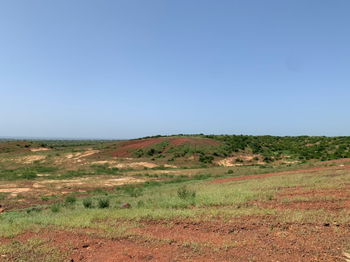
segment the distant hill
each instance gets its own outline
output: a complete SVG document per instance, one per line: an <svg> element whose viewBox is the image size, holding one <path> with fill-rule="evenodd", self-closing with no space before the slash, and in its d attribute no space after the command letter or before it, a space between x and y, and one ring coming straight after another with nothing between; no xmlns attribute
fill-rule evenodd
<svg viewBox="0 0 350 262"><path fill-rule="evenodd" d="M173 136L161 136L149 137L113 143L109 144L103 151L104 156L107 154L114 157L146 158L154 161L169 162L197 162L207 164L237 165L248 164L271 163L279 161L286 162L304 161L313 159L326 160L331 160L350 157L350 137L313 137L307 136L289 137L267 136L227 135L177 135ZM227 158L226 162L219 161Z"/></svg>

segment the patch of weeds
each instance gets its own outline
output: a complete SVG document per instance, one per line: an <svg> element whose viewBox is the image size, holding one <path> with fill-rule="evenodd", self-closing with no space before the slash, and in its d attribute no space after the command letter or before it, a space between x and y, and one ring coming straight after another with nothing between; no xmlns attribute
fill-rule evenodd
<svg viewBox="0 0 350 262"><path fill-rule="evenodd" d="M144 184L145 187L150 187L159 186L162 184L160 182L156 181L146 181Z"/></svg>
<svg viewBox="0 0 350 262"><path fill-rule="evenodd" d="M88 198L85 198L83 201L83 206L86 208L93 208L93 204L92 199Z"/></svg>
<svg viewBox="0 0 350 262"><path fill-rule="evenodd" d="M140 187L138 187L130 185L126 185L124 186L115 188L119 191L121 191L127 195L131 197L138 197L142 195L142 193L143 189Z"/></svg>
<svg viewBox="0 0 350 262"><path fill-rule="evenodd" d="M96 194L101 194L108 195L108 191L101 188L95 188L95 189L91 191L91 193Z"/></svg>
<svg viewBox="0 0 350 262"><path fill-rule="evenodd" d="M230 168L227 172L227 174L233 174L233 170L231 169Z"/></svg>
<svg viewBox="0 0 350 262"><path fill-rule="evenodd" d="M57 213L61 211L60 210L61 206L58 204L53 204L54 205L51 205L50 209L53 213Z"/></svg>
<svg viewBox="0 0 350 262"><path fill-rule="evenodd" d="M178 188L177 193L178 197L185 200L190 199L194 199L196 196L196 192L193 190L189 189L185 186L181 186L183 187Z"/></svg>
<svg viewBox="0 0 350 262"><path fill-rule="evenodd" d="M0 193L0 200L5 200L6 199L6 195L8 195L4 193Z"/></svg>
<svg viewBox="0 0 350 262"><path fill-rule="evenodd" d="M32 238L25 242L13 241L8 244L0 246L1 261L11 261L20 262L24 261L29 262L45 261L56 262L62 261L64 257L58 250L51 247L44 241L40 239Z"/></svg>
<svg viewBox="0 0 350 262"><path fill-rule="evenodd" d="M27 172L23 173L20 177L20 178L29 180L33 180L33 179L37 178L37 174L33 172Z"/></svg>
<svg viewBox="0 0 350 262"><path fill-rule="evenodd" d="M98 201L98 207L102 209L105 208L109 208L110 204L110 202L108 198L100 198Z"/></svg>
<svg viewBox="0 0 350 262"><path fill-rule="evenodd" d="M65 199L65 203L70 205L74 204L77 200L75 196L71 195L69 197L68 195Z"/></svg>
<svg viewBox="0 0 350 262"><path fill-rule="evenodd" d="M109 164L101 165L100 165L95 164L90 166L94 169L94 173L97 174L109 174L114 175L119 173L119 169L117 168L111 168L107 165Z"/></svg>
<svg viewBox="0 0 350 262"><path fill-rule="evenodd" d="M41 200L44 201L49 201L50 199L54 199L59 197L56 195L51 195L49 196L41 196Z"/></svg>
<svg viewBox="0 0 350 262"><path fill-rule="evenodd" d="M144 207L145 205L144 201L140 200L137 202L137 207L140 208Z"/></svg>
<svg viewBox="0 0 350 262"><path fill-rule="evenodd" d="M48 201L50 198L47 196L42 196L41 199L43 201Z"/></svg>
<svg viewBox="0 0 350 262"><path fill-rule="evenodd" d="M32 207L26 210L27 215L28 214L33 213L37 213L42 211L42 208L40 207Z"/></svg>

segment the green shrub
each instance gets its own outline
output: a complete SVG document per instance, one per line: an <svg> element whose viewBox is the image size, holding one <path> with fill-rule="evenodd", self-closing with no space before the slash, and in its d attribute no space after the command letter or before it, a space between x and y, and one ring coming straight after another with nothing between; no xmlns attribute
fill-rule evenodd
<svg viewBox="0 0 350 262"><path fill-rule="evenodd" d="M92 208L93 206L92 200L88 198L87 198L83 200L83 206L86 208Z"/></svg>
<svg viewBox="0 0 350 262"><path fill-rule="evenodd" d="M41 212L42 210L42 208L40 207L32 207L28 209L27 208L26 213L29 214L35 212Z"/></svg>
<svg viewBox="0 0 350 262"><path fill-rule="evenodd" d="M102 198L98 200L98 207L101 208L108 208L110 204L109 199L107 198Z"/></svg>
<svg viewBox="0 0 350 262"><path fill-rule="evenodd" d="M60 211L60 205L56 204L55 204L50 207L50 208L53 213L56 213Z"/></svg>
<svg viewBox="0 0 350 262"><path fill-rule="evenodd" d="M47 196L42 196L41 199L43 201L48 201L49 199L49 197Z"/></svg>
<svg viewBox="0 0 350 262"><path fill-rule="evenodd" d="M6 196L6 194L4 193L0 193L0 200L5 200Z"/></svg>
<svg viewBox="0 0 350 262"><path fill-rule="evenodd" d="M192 199L196 197L196 192L193 190L188 189L186 186L181 186L183 187L178 188L177 193L178 197L185 200L188 199Z"/></svg>
<svg viewBox="0 0 350 262"><path fill-rule="evenodd" d="M227 172L227 174L233 174L233 170L231 169L230 168Z"/></svg>
<svg viewBox="0 0 350 262"><path fill-rule="evenodd" d="M21 178L29 180L35 179L37 176L37 174L33 172L26 172L22 174L21 177Z"/></svg>
<svg viewBox="0 0 350 262"><path fill-rule="evenodd" d="M69 195L71 196L67 196L65 199L65 203L68 204L74 204L76 201L77 200L75 196Z"/></svg>

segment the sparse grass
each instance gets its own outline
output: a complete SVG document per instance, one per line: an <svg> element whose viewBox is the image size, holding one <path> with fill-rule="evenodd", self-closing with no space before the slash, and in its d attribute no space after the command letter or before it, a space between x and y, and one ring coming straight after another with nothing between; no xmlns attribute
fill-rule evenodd
<svg viewBox="0 0 350 262"><path fill-rule="evenodd" d="M27 262L34 262L41 261L52 262L56 262L63 261L65 257L60 251L52 247L46 242L43 240L35 238L32 238L24 242L14 241L8 244L0 246L1 261L22 262L26 261Z"/></svg>
<svg viewBox="0 0 350 262"><path fill-rule="evenodd" d="M5 200L7 195L6 193L0 193L0 200Z"/></svg>

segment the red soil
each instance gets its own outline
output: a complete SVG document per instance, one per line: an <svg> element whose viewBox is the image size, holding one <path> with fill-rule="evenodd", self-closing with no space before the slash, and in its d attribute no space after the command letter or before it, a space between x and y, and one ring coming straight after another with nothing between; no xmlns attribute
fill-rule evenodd
<svg viewBox="0 0 350 262"><path fill-rule="evenodd" d="M72 232L44 230L36 234L28 232L14 239L22 241L32 237L48 240L52 246L68 253L68 261L104 261L219 261L260 261L264 262L281 261L343 261L342 253L348 244L350 229L347 225L280 223L270 216L264 217L249 217L239 218L228 221L198 222L172 221L168 227L165 222L146 222L142 228L132 230L136 235L127 239L111 239L99 237L92 234ZM0 243L10 242L8 239L0 239Z"/></svg>
<svg viewBox="0 0 350 262"><path fill-rule="evenodd" d="M228 182L246 180L269 177L273 176L288 175L300 173L311 173L328 170L339 170L350 169L350 165L348 164L349 165L337 166L319 167L313 168L303 169L288 171L279 172L269 173L254 175L247 176L233 177L218 179L211 181L211 183L216 184L224 183Z"/></svg>

